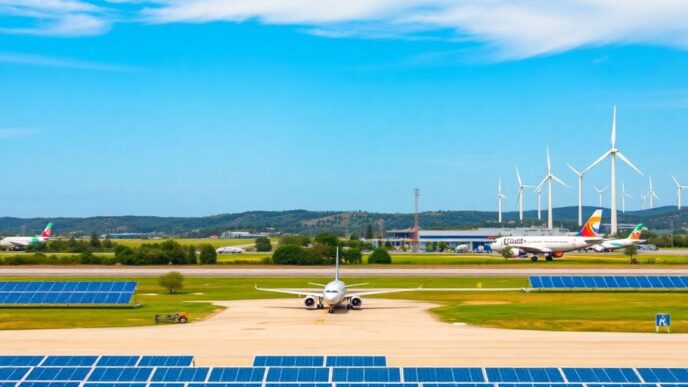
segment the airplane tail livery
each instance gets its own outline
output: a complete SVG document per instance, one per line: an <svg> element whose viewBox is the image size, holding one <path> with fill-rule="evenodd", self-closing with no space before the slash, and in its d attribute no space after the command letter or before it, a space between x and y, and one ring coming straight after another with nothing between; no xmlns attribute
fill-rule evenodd
<svg viewBox="0 0 688 387"><path fill-rule="evenodd" d="M583 226L579 233L576 235L586 237L597 237L598 235L602 217L602 209L597 209Z"/></svg>
<svg viewBox="0 0 688 387"><path fill-rule="evenodd" d="M643 226L642 224L638 224L633 231L629 234L628 239L633 240L641 240L641 234Z"/></svg>
<svg viewBox="0 0 688 387"><path fill-rule="evenodd" d="M48 223L48 224L41 234L40 236L46 238L50 238L52 233L52 223Z"/></svg>

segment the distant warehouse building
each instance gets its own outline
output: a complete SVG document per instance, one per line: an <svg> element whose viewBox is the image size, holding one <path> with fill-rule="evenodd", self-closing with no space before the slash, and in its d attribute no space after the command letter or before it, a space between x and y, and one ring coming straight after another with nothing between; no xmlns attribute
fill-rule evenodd
<svg viewBox="0 0 688 387"><path fill-rule="evenodd" d="M419 230L419 244L421 249L425 249L428 244L444 242L450 248L454 249L462 245L471 251L490 251L490 244L496 239L503 236L553 235L570 235L569 230L563 229L555 229L551 230L544 228L476 228L478 229L456 230ZM405 246L410 246L413 241L414 231L411 227L407 229L394 229L386 232L387 240L393 247L398 248Z"/></svg>

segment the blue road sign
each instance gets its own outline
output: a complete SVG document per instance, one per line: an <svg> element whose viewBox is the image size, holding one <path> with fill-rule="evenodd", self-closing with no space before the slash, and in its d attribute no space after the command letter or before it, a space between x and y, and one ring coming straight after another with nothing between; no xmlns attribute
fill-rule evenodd
<svg viewBox="0 0 688 387"><path fill-rule="evenodd" d="M661 313L657 313L656 316L655 324L657 328L662 327L667 327L667 328L671 326L671 318L669 314Z"/></svg>

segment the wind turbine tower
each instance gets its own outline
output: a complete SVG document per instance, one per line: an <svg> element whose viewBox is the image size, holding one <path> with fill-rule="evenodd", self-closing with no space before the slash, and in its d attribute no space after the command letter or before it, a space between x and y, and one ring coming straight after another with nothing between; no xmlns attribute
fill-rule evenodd
<svg viewBox="0 0 688 387"><path fill-rule="evenodd" d="M642 176L643 175L641 171L630 162L616 147L616 105L613 108L613 115L611 137L611 148L601 156L587 168L582 173L586 173L594 167L609 157L611 166L611 180L610 184L611 190L611 229L610 231L612 235L618 233L617 216L616 178L616 158L618 157L625 163Z"/></svg>
<svg viewBox="0 0 688 387"><path fill-rule="evenodd" d="M653 210L654 206L653 198L659 200L659 199L654 190L653 187L651 176L649 178L649 193L648 191L647 196L649 199L649 208Z"/></svg>
<svg viewBox="0 0 688 387"><path fill-rule="evenodd" d="M625 199L628 198L632 198L632 196L630 194L626 193L624 183L622 179L622 194L621 198L622 204L622 213L626 214L625 213Z"/></svg>
<svg viewBox="0 0 688 387"><path fill-rule="evenodd" d="M583 176L584 174L578 171L570 165L566 164L568 167L570 169L577 175L578 179L578 225L582 227L582 194L583 180Z"/></svg>
<svg viewBox="0 0 688 387"><path fill-rule="evenodd" d="M548 188L548 229L553 229L553 225L552 188L552 182L553 180L567 187L569 186L556 176L552 174L549 147L547 147L547 174L542 181L536 188L536 192L540 190L547 184Z"/></svg>
<svg viewBox="0 0 688 387"><path fill-rule="evenodd" d="M594 190L597 192L599 200L599 207L602 207L602 198L603 194L606 190L608 187L605 186L603 189L599 189L595 186L593 185Z"/></svg>
<svg viewBox="0 0 688 387"><path fill-rule="evenodd" d="M681 185L678 181L675 176L672 176L673 179L677 187L677 207L680 211L682 202L681 198L682 190L688 188L688 185Z"/></svg>
<svg viewBox="0 0 688 387"><path fill-rule="evenodd" d="M522 224L523 220L523 203L524 189L527 188L532 188L532 186L527 185L523 184L522 180L517 167L516 168L516 173L517 179L519 186L518 197L517 197L519 209L519 220Z"/></svg>
<svg viewBox="0 0 688 387"><path fill-rule="evenodd" d="M498 183L498 192L497 196L498 212L498 222L502 224L502 202L506 197L506 196L502 194L501 187L501 178L499 178Z"/></svg>

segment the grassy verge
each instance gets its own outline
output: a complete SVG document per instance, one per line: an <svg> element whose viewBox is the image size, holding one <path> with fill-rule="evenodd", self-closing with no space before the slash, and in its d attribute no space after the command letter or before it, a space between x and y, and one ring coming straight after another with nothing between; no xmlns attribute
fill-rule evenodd
<svg viewBox="0 0 688 387"><path fill-rule="evenodd" d="M410 299L433 302L442 305L432 310L438 317L450 323L459 322L480 326L521 329L588 331L653 332L654 313L663 312L672 313L672 332L688 332L688 293L524 293L515 292L423 292L383 295L387 298ZM154 325L154 315L185 311L190 313L192 322L204 319L221 308L213 305L208 301L248 299L288 298L293 296L259 292L254 289L254 284L266 287L307 288L309 282L325 282L329 278L244 278L186 277L184 293L168 295L159 287L155 278L132 278L140 283L136 301L144 303L143 307L135 309L0 309L0 329L21 329L128 326ZM527 279L510 277L464 278L355 278L354 282L369 282L371 287L408 287L441 288L448 287L517 288L527 286ZM0 278L0 280L47 280L44 278ZM83 277L66 278L59 279L87 280Z"/></svg>

